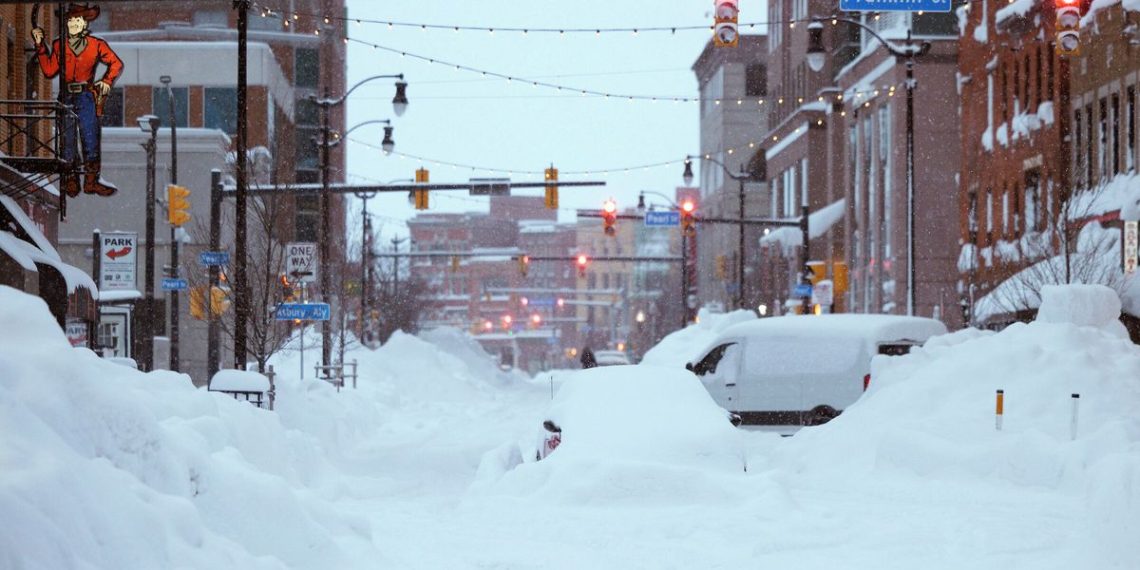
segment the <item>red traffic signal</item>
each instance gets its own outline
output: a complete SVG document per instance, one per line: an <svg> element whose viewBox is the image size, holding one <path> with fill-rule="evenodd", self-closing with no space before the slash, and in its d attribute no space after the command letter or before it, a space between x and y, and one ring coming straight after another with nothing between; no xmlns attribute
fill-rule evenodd
<svg viewBox="0 0 1140 570"><path fill-rule="evenodd" d="M719 47L737 47L739 39L738 24L739 0L714 0L715 5L714 16L714 46Z"/></svg>
<svg viewBox="0 0 1140 570"><path fill-rule="evenodd" d="M1056 52L1063 56L1079 55L1080 40L1081 0L1056 0L1055 8Z"/></svg>
<svg viewBox="0 0 1140 570"><path fill-rule="evenodd" d="M584 278L586 275L586 269L588 265L589 261L588 257L584 254L578 255L576 263L578 268L579 277Z"/></svg>
<svg viewBox="0 0 1140 570"><path fill-rule="evenodd" d="M685 199L681 204L681 225L684 235L692 237L695 233L694 214L696 207L695 202L691 199Z"/></svg>
<svg viewBox="0 0 1140 570"><path fill-rule="evenodd" d="M608 236L612 236L616 235L616 222L617 206L615 201L612 198L607 200L603 203L602 214L604 222L604 233Z"/></svg>

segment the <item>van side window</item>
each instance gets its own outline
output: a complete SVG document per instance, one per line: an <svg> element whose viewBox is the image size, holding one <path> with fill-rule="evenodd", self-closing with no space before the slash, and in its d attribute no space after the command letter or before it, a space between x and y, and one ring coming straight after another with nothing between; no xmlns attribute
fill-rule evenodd
<svg viewBox="0 0 1140 570"><path fill-rule="evenodd" d="M913 345L909 343L894 343L890 344L880 344L878 348L878 353L882 355L895 356L905 355L909 353Z"/></svg>
<svg viewBox="0 0 1140 570"><path fill-rule="evenodd" d="M715 373L717 366L723 357L728 347L737 343L733 342L720 345L709 352L699 363L694 366L693 371L696 375L701 376L706 374Z"/></svg>

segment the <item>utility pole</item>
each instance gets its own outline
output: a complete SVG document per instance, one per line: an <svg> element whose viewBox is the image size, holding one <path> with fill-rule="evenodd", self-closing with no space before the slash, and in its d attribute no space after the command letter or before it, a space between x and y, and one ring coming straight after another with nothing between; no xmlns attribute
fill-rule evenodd
<svg viewBox="0 0 1140 570"><path fill-rule="evenodd" d="M180 337L179 314L180 306L178 290L169 291L171 305L170 310L170 370L177 372L180 368L180 358L179 343ZM176 112L170 76L161 76L160 81L165 85L169 103L169 115L171 135L171 161L170 182L173 186L178 184L177 142L176 129ZM180 244L178 226L171 225L170 276L175 278L179 277L179 252Z"/></svg>
<svg viewBox="0 0 1140 570"><path fill-rule="evenodd" d="M215 287L219 286L220 278L220 268L216 265L210 265L208 269L209 273L209 291L206 298L208 321L208 340L207 357L208 383L218 371L221 357L220 350L220 324L212 306L212 293ZM220 170L215 169L211 172L210 195L210 230L209 243L210 251L218 251L220 246L222 187L222 174Z"/></svg>
<svg viewBox="0 0 1140 570"><path fill-rule="evenodd" d="M248 97L247 71L248 59L247 48L249 0L234 0L234 5L237 10L238 45L237 110L238 115L236 139L236 165L235 172L237 189L235 203L235 249L234 270L235 305L234 356L235 368L244 370L247 357L247 325L250 309L249 295L246 270L247 254L247 230L246 226L248 181L246 176L248 144L248 119L247 115Z"/></svg>
<svg viewBox="0 0 1140 570"><path fill-rule="evenodd" d="M153 115L147 115L139 118L139 125L151 135L143 145L146 153L146 167L147 177L145 189L145 216L146 220L145 237L146 242L145 253L144 290L143 333L142 368L148 372L154 370L154 322L156 318L154 296L154 251L155 229L155 177L158 118Z"/></svg>

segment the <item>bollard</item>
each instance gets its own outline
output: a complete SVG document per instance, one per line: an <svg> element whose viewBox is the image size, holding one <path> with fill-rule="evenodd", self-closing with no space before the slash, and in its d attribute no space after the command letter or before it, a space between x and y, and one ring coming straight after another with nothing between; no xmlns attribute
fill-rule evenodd
<svg viewBox="0 0 1140 570"><path fill-rule="evenodd" d="M1004 391L999 388L996 392L995 422L996 430L1000 431L1002 429L1003 417Z"/></svg>
<svg viewBox="0 0 1140 570"><path fill-rule="evenodd" d="M1072 405L1071 406L1072 411L1070 429L1071 440L1075 440L1078 432L1078 411L1080 394L1074 392L1071 396Z"/></svg>
<svg viewBox="0 0 1140 570"><path fill-rule="evenodd" d="M273 365L269 365L267 371L266 376L268 377L270 385L268 394L269 404L269 410L274 411L275 391L275 374Z"/></svg>

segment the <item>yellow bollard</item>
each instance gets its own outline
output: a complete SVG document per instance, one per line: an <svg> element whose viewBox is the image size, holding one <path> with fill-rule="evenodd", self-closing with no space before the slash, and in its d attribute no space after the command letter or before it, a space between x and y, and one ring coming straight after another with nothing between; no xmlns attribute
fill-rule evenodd
<svg viewBox="0 0 1140 570"><path fill-rule="evenodd" d="M995 420L996 430L1000 431L1002 428L1004 399L1004 391L999 388L996 392L996 407L995 412L996 418Z"/></svg>

